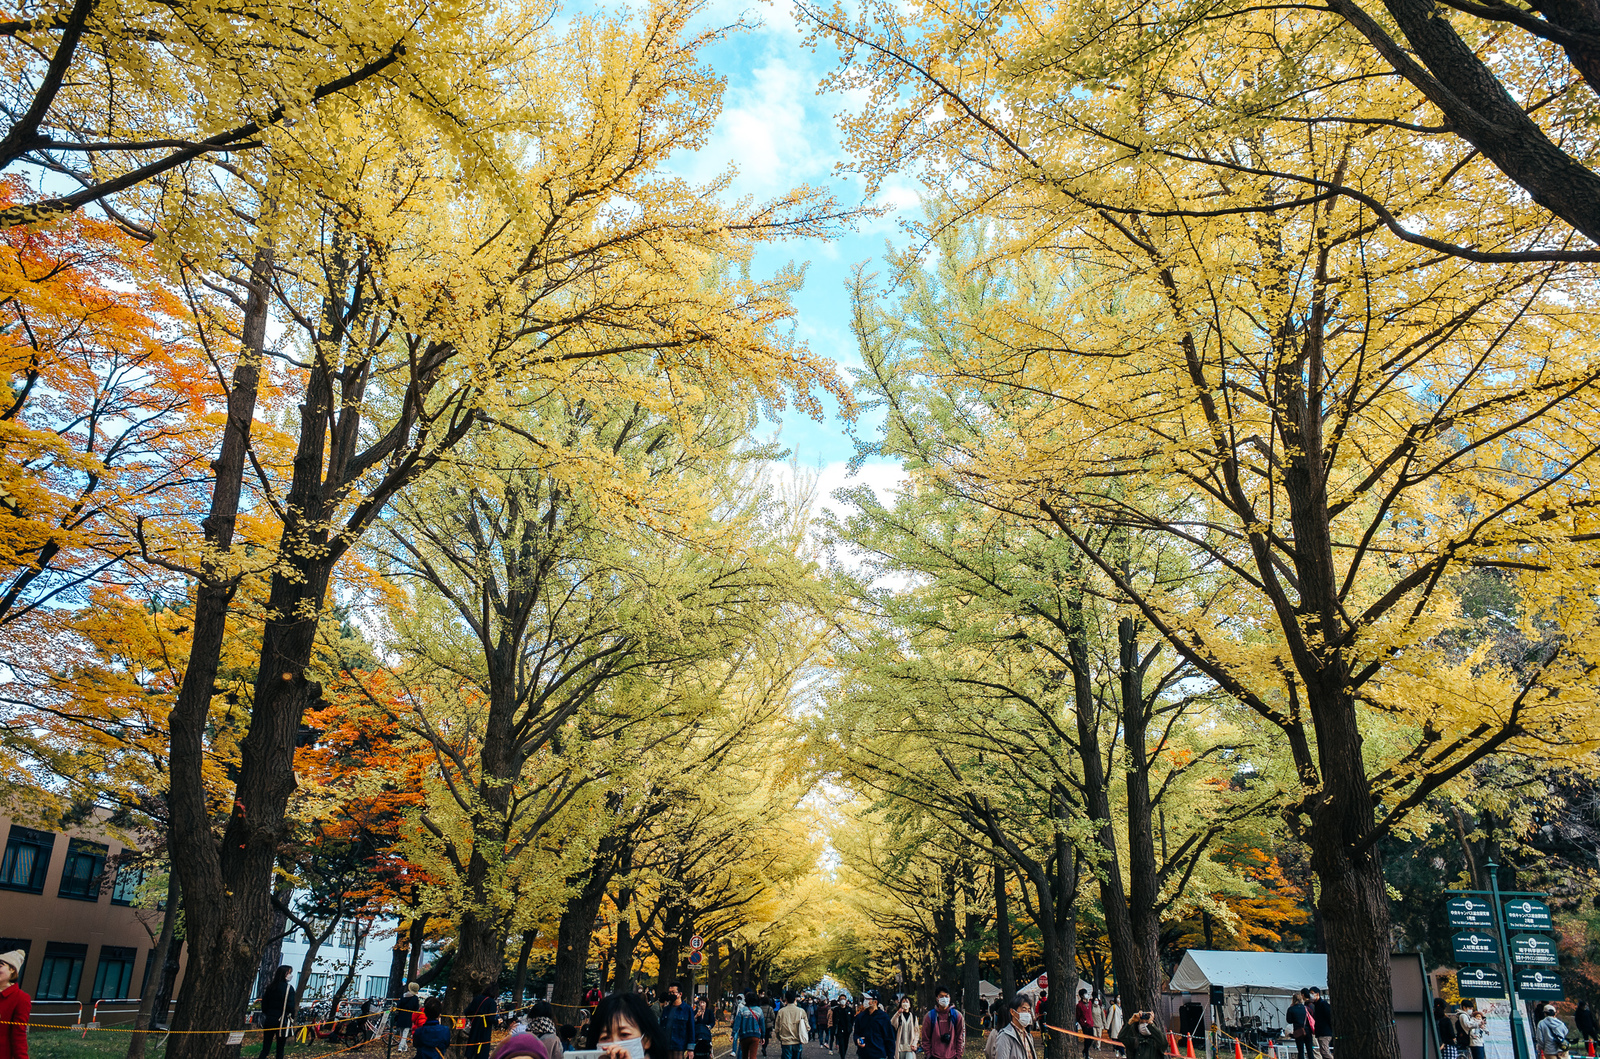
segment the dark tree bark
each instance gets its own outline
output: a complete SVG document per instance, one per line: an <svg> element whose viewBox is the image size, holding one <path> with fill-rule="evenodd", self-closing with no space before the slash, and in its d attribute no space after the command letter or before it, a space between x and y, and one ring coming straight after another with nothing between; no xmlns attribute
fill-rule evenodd
<svg viewBox="0 0 1600 1059"><path fill-rule="evenodd" d="M167 894L161 929L155 946L149 957L149 964L146 971L146 981L156 981L149 968L164 968L174 938L176 921L180 905L181 889L179 879L175 872L170 872ZM150 1034L146 1032L151 1026L159 990L145 989L124 1059L143 1059Z"/></svg>
<svg viewBox="0 0 1600 1059"><path fill-rule="evenodd" d="M188 968L172 1028L179 1031L169 1042L168 1059L217 1059L224 1053L221 1037L191 1031L243 1024L250 983L270 924L270 869L278 841L269 805L245 828L232 828L228 866L214 837L204 777L206 728L225 636L229 606L237 583L229 575L223 558L233 542L251 428L258 395L273 266L272 250L263 246L253 255L239 358L233 373L210 510L201 526L213 558L205 564L197 587L190 656L170 717L169 843L184 895ZM243 851L265 859L258 878L234 892L229 869Z"/></svg>
<svg viewBox="0 0 1600 1059"><path fill-rule="evenodd" d="M1125 957L1125 969L1116 972L1116 983L1125 1011L1154 1010L1160 989L1161 972L1159 949L1161 919L1167 905L1160 899L1163 872L1172 866L1158 863L1155 842L1155 818L1150 782L1151 763L1148 752L1148 730L1151 704L1145 700L1144 676L1156 652L1141 656L1135 620L1124 616L1118 623L1120 713L1127 759L1125 783L1127 804L1128 927L1130 948ZM1207 845L1199 842L1190 855L1198 859Z"/></svg>
<svg viewBox="0 0 1600 1059"><path fill-rule="evenodd" d="M997 952L999 980L997 984L1002 994L1002 1002L1008 1002L1016 994L1017 984L1007 886L1007 873L1003 860L997 855L993 862L996 915Z"/></svg>
<svg viewBox="0 0 1600 1059"><path fill-rule="evenodd" d="M592 933L606 889L604 880L596 882L592 874L590 880L569 902L559 921L554 976L554 996L552 1002L560 1019L572 1019L581 1004Z"/></svg>
<svg viewBox="0 0 1600 1059"><path fill-rule="evenodd" d="M512 995L512 1007L517 1008L522 1007L527 982L531 952L539 933L537 929L523 931L514 976Z"/></svg>
<svg viewBox="0 0 1600 1059"><path fill-rule="evenodd" d="M1383 0L1409 46L1401 47L1355 0L1331 0L1329 6L1371 42L1394 68L1443 112L1453 131L1474 146L1541 205L1592 240L1600 243L1600 176L1553 142L1430 0ZM1569 31L1567 54L1593 90L1600 86L1600 18L1591 4L1559 0L1535 7L1546 15L1548 27ZM1481 3L1476 10L1494 10L1497 5ZM1543 22L1524 12L1530 25ZM1514 5L1503 5L1503 10L1515 14Z"/></svg>
<svg viewBox="0 0 1600 1059"><path fill-rule="evenodd" d="M962 943L963 953L961 984L961 1009L969 1026L977 1026L980 985L980 956L985 935L983 919L978 903L977 866L975 860L969 857L963 863L963 883L964 927Z"/></svg>

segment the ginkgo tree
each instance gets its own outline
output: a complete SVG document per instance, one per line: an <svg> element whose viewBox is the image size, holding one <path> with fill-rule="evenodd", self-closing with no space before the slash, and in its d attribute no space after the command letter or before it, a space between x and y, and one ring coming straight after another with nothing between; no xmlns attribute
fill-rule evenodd
<svg viewBox="0 0 1600 1059"><path fill-rule="evenodd" d="M214 194L194 181L166 199L173 251L212 262L216 287L237 284L241 339L205 541L148 539L147 556L198 580L194 645L172 718L173 843L184 879L191 960L174 1027L193 1030L238 1016L268 926L267 880L285 831L295 738L304 709L323 700L312 662L318 621L336 570L391 503L477 428L505 422L532 394L560 392L573 402L670 406L687 385L716 400L737 391L816 410L815 387L833 385L831 368L781 332L797 272L760 280L727 264L747 263L756 242L831 230L839 211L804 189L773 202L726 205L719 184L694 188L659 171L674 152L702 145L715 118L721 83L698 56L719 34L691 35L695 4L665 2L617 20L596 16L554 24L536 9L502 11L480 31L482 48L452 56L453 135L401 136L401 130L438 129L429 100L398 92L324 104L236 163L237 177ZM263 598L237 601L259 612L263 639L235 798L219 831L204 799L199 750L220 644L240 576L253 568L268 581ZM231 538L248 467L257 504L280 520L273 546L247 553ZM270 426L254 430L254 389L270 367L285 400ZM172 1044L187 1056L222 1047L187 1033ZM564 436L527 429L529 447L561 450ZM268 350L266 315L286 325L281 342Z"/></svg>
<svg viewBox="0 0 1600 1059"><path fill-rule="evenodd" d="M1583 758L1592 753L1595 562L1591 504L1600 359L1591 340L1593 278L1585 268L1538 256L1474 262L1396 235L1374 209L1342 195L1306 193L1305 174L1407 197L1409 218L1439 226L1494 214L1497 204L1471 194L1391 120L1306 128L1322 113L1365 114L1403 88L1358 76L1377 63L1356 53L1347 77L1247 123L1204 112L1197 99L1219 92L1247 98L1260 78L1321 61L1321 37L1270 11L1231 21L1164 58L1164 89L1142 95L1106 78L1066 92L1044 57L1055 23L1001 22L981 41L958 36L951 21L921 27L883 10L869 26L820 17L852 50L842 79L877 86L871 104L850 120L864 167L920 161L964 175L936 220L982 213L1001 233L990 259L1024 261L1039 280L978 316L952 306L946 340L892 366L899 375L921 374L972 417L974 441L939 454L939 467L965 492L1072 543L1166 644L1208 681L1271 725L1293 763L1298 788L1284 807L1311 847L1340 1018L1340 1045L1363 1056L1395 1056L1388 971L1389 911L1377 844L1439 789L1491 754L1524 753ZM1495 658L1459 604L1461 578L1483 568L1504 572L1524 623L1557 631L1534 657ZM1187 584L1136 583L1092 543L1106 529L1167 541L1221 582L1203 609ZM1190 139L1194 155L1124 149L1145 136Z"/></svg>

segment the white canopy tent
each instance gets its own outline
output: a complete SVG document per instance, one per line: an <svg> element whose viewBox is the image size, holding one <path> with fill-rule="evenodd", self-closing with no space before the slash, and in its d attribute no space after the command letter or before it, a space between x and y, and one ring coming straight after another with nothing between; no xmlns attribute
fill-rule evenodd
<svg viewBox="0 0 1600 1059"><path fill-rule="evenodd" d="M1208 992L1213 986L1257 992L1283 994L1313 986L1327 990L1327 957L1322 954L1188 950L1172 975L1170 989L1180 992Z"/></svg>
<svg viewBox="0 0 1600 1059"><path fill-rule="evenodd" d="M1188 950L1171 977L1169 991L1194 995L1190 1002L1200 1004L1204 1021L1210 1025L1219 1016L1224 1028L1256 1044L1265 1039L1282 1039L1291 992L1315 986L1327 990L1327 957L1322 954ZM1221 1009L1214 1009L1210 1001L1213 989L1222 991Z"/></svg>
<svg viewBox="0 0 1600 1059"><path fill-rule="evenodd" d="M992 1001L1001 998L1002 994L1000 988L985 980L980 980L979 985L979 994L981 999Z"/></svg>

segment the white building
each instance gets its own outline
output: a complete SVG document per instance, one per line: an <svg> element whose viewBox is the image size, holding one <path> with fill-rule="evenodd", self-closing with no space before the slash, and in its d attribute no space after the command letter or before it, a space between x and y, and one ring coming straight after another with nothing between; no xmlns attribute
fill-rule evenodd
<svg viewBox="0 0 1600 1059"><path fill-rule="evenodd" d="M307 1004L332 997L350 970L352 960L356 961L355 977L345 995L347 999L383 998L388 995L394 946L400 921L387 916L373 921L369 928L366 923L348 919L342 922L318 949L301 1002ZM293 966L297 980L310 947L308 933L297 926L282 941L281 964ZM360 936L363 928L367 928L365 937Z"/></svg>

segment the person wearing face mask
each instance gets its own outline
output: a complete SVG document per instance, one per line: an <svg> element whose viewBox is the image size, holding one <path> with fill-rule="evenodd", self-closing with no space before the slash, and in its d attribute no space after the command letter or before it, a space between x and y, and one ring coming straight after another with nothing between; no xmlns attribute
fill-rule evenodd
<svg viewBox="0 0 1600 1059"><path fill-rule="evenodd" d="M954 1008L950 990L943 985L936 989L935 1007L924 1018L921 1033L922 1048L929 1059L961 1059L965 1051L966 1033L965 1022L960 1012Z"/></svg>
<svg viewBox="0 0 1600 1059"><path fill-rule="evenodd" d="M1013 997L1006 1008L996 1014L997 1029L991 1034L990 1047L986 1048L992 1059L1038 1059L1031 1031L1034 1020L1031 1002L1025 994L1019 994Z"/></svg>
<svg viewBox="0 0 1600 1059"><path fill-rule="evenodd" d="M895 1034L894 1052L896 1059L914 1059L920 1048L920 1021L912 1010L912 1001L909 995L901 998L891 1021Z"/></svg>
<svg viewBox="0 0 1600 1059"><path fill-rule="evenodd" d="M604 997L595 1008L588 1023L588 1048L602 1050L606 1059L635 1059L641 1051L646 1059L670 1059L663 1032L645 997L637 993L622 993Z"/></svg>
<svg viewBox="0 0 1600 1059"><path fill-rule="evenodd" d="M1119 1039L1127 1059L1159 1059L1164 1053L1164 1042L1154 1023L1154 1013L1147 1011L1135 1012L1123 1028Z"/></svg>
<svg viewBox="0 0 1600 1059"><path fill-rule="evenodd" d="M875 992L868 992L865 1007L856 1019L854 1033L858 1059L890 1059L895 1049L895 1032L888 1013L883 1010Z"/></svg>
<svg viewBox="0 0 1600 1059"><path fill-rule="evenodd" d="M696 1030L694 1010L686 998L686 983L680 980L672 982L667 988L665 1002L661 1008L660 1019L662 1031L669 1054L675 1059L690 1059L695 1046Z"/></svg>

